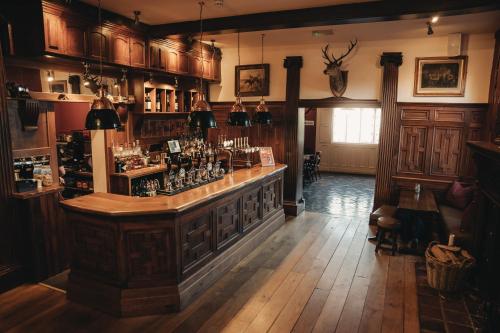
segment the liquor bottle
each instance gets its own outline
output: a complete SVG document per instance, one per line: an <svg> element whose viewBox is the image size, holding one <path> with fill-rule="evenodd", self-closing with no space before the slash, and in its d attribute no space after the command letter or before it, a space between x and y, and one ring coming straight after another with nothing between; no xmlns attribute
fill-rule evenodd
<svg viewBox="0 0 500 333"><path fill-rule="evenodd" d="M145 101L145 111L147 112L151 112L152 106L151 98L149 92L146 96Z"/></svg>
<svg viewBox="0 0 500 333"><path fill-rule="evenodd" d="M179 108L178 97L176 93L175 100L175 112L179 112Z"/></svg>
<svg viewBox="0 0 500 333"><path fill-rule="evenodd" d="M170 94L168 91L166 94L166 112L170 112Z"/></svg>
<svg viewBox="0 0 500 333"><path fill-rule="evenodd" d="M161 112L161 96L160 92L157 92L156 95L156 112Z"/></svg>

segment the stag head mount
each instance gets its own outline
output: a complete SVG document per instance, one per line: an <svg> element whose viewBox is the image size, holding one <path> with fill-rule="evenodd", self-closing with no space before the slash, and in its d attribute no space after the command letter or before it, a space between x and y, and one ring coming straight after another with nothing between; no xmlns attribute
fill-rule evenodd
<svg viewBox="0 0 500 333"><path fill-rule="evenodd" d="M322 48L323 58L325 61L326 68L323 73L329 76L330 89L335 97L341 97L345 91L347 87L347 71L342 71L341 68L343 60L346 56L350 54L357 44L358 42L356 38L354 41L350 41L347 52L343 54L337 59L332 52L330 56L328 53L329 49L329 44Z"/></svg>

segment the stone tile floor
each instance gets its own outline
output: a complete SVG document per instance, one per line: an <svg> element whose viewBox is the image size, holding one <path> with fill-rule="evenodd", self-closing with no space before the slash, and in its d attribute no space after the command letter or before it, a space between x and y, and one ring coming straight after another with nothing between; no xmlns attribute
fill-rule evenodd
<svg viewBox="0 0 500 333"><path fill-rule="evenodd" d="M304 187L304 191L305 206L306 210L316 212L339 216L360 216L367 217L371 212L373 201L375 182L375 177L373 176L343 174L322 172L318 181L312 182L305 182Z"/></svg>

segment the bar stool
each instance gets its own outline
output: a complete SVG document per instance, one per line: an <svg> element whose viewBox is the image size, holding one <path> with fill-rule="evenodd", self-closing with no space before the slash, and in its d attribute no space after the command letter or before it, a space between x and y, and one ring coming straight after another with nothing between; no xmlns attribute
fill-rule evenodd
<svg viewBox="0 0 500 333"><path fill-rule="evenodd" d="M392 246L392 255L394 255L397 248L397 241L399 232L401 225L400 221L392 217L387 216L383 216L378 218L377 223L378 228L377 235L377 244L375 250L377 253L385 239L386 233L390 233Z"/></svg>
<svg viewBox="0 0 500 333"><path fill-rule="evenodd" d="M385 216L394 217L396 213L397 209L397 207L396 206L388 205L382 205L373 212L370 215L370 224L376 224L377 221L379 217Z"/></svg>

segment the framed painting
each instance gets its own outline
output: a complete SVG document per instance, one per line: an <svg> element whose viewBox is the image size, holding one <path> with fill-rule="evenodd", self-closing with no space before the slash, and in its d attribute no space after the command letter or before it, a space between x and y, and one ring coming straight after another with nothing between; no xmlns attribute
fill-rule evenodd
<svg viewBox="0 0 500 333"><path fill-rule="evenodd" d="M239 91L241 96L269 96L269 76L270 64L258 64L256 65L243 65L235 67L235 96L237 96Z"/></svg>
<svg viewBox="0 0 500 333"><path fill-rule="evenodd" d="M65 80L54 80L56 81L49 82L49 88L51 93L66 93L68 92L67 81Z"/></svg>
<svg viewBox="0 0 500 333"><path fill-rule="evenodd" d="M438 57L416 58L415 65L414 96L453 96L457 97L464 96L467 67L467 56L460 56L458 57Z"/></svg>

